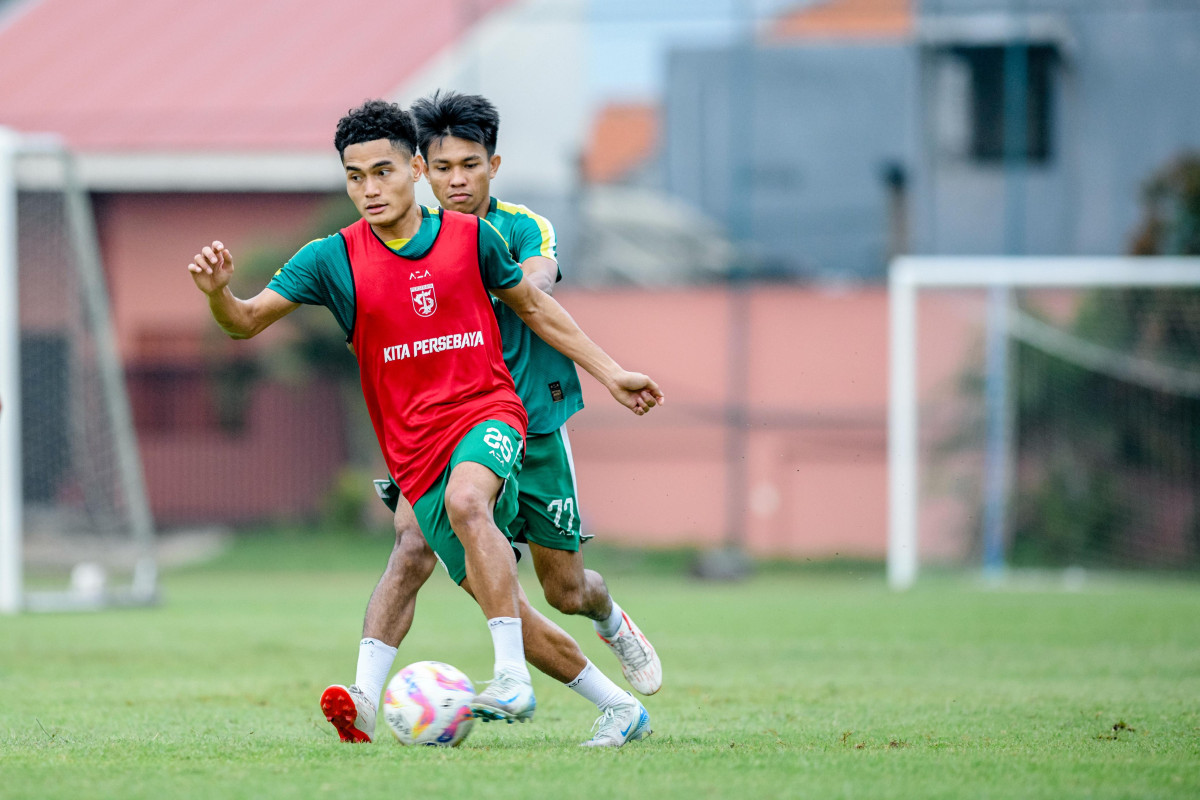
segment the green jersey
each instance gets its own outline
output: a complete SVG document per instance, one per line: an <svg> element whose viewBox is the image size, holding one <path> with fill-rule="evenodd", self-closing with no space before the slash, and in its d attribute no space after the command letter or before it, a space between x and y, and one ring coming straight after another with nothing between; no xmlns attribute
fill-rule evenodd
<svg viewBox="0 0 1200 800"><path fill-rule="evenodd" d="M518 315L501 302L493 300L503 344L503 356L515 383L516 390L529 416L529 435L549 434L557 430L575 413L583 408L582 392L574 362L547 344L522 322ZM504 202L492 197L485 219L497 229L507 242L510 255L518 264L533 256L541 256L557 261L555 234L551 222L523 206ZM560 270L555 280L562 280Z"/></svg>
<svg viewBox="0 0 1200 800"><path fill-rule="evenodd" d="M295 303L327 306L349 339L353 336L356 309L355 284L346 246L341 234L337 233L328 237L310 242L302 248L274 274L267 287ZM507 240L491 225L479 224L479 263L484 286L488 288L511 288L520 282L521 273L508 248ZM400 256L411 259L421 258L429 252L437 238L441 224L441 208L422 207L422 222L416 234L410 240L393 240L384 243Z"/></svg>

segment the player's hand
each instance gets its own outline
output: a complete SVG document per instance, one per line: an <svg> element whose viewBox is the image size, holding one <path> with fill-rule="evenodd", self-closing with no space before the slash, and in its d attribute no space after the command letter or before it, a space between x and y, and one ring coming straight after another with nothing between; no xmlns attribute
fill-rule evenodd
<svg viewBox="0 0 1200 800"><path fill-rule="evenodd" d="M652 408L665 402L665 397L655 382L646 375L639 373L621 371L616 377L610 387L610 391L614 398L640 416L645 414Z"/></svg>
<svg viewBox="0 0 1200 800"><path fill-rule="evenodd" d="M214 241L211 245L203 248L201 252L196 254L188 268L198 289L209 295L222 291L230 282L234 269L233 257L228 249L219 241Z"/></svg>

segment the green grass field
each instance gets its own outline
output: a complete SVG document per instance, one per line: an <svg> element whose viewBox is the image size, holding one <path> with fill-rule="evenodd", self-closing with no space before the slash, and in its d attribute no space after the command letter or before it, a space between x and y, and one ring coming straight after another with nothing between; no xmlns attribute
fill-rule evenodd
<svg viewBox="0 0 1200 800"><path fill-rule="evenodd" d="M213 563L167 572L160 608L0 618L0 798L439 798L457 796L541 798L1194 798L1200 796L1200 583L1178 578L1102 577L1068 593L1050 582L989 590L965 578L932 577L904 595L887 592L881 569L768 566L744 584L701 583L686 577L681 555L646 556L596 547L588 556L655 643L665 664L665 689L647 700L655 734L618 751L583 750L596 710L570 690L536 675L539 709L532 725L479 724L460 749L403 748L384 734L373 746L341 746L316 701L326 683L352 681L362 613L390 545L382 539L273 534L244 539ZM438 571L419 599L416 623L396 662L443 659L479 678L490 677L491 646L478 609ZM553 614L601 668L619 680L619 670L586 621ZM531 570L521 566L530 596L537 596Z"/></svg>

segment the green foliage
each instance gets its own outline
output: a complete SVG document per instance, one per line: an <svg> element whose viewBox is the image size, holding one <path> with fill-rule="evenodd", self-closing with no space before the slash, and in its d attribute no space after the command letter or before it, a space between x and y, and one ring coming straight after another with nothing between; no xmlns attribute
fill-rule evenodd
<svg viewBox="0 0 1200 800"><path fill-rule="evenodd" d="M1016 349L1018 436L1022 458L1012 556L1017 563L1073 564L1163 561L1175 567L1200 564L1200 546L1191 530L1200 530L1200 502L1192 501L1192 519L1184 536L1189 550L1182 564L1173 554L1131 550L1131 533L1163 527L1161 509L1176 494L1188 494L1200 474L1200 400L1189 395L1154 390L1071 364L1021 342ZM1200 290L1192 289L1140 290L1095 290L1079 306L1069 331L1081 340L1166 368L1200 372ZM1132 249L1137 254L1200 255L1200 155L1184 155L1148 180L1144 193L1146 210Z"/></svg>
<svg viewBox="0 0 1200 800"><path fill-rule="evenodd" d="M260 360L265 375L301 380L317 375L357 385L358 375L356 362L346 349L345 336L331 313L300 313L289 314L280 324L288 331L287 335L273 337L271 346ZM265 286L273 274L307 242L330 235L358 219L358 213L343 194L331 198L320 210L307 232L290 241L260 246L239 257L234 290L243 296L257 292Z"/></svg>
<svg viewBox="0 0 1200 800"><path fill-rule="evenodd" d="M1134 238L1132 252L1138 255L1200 255L1200 153L1185 153L1150 178L1143 189L1145 209L1144 219Z"/></svg>
<svg viewBox="0 0 1200 800"><path fill-rule="evenodd" d="M354 466L345 466L339 472L333 485L328 491L323 501L322 520L326 526L372 532L391 537L393 533L390 527L374 524L375 520L386 512L376 495L370 488L377 474L368 469Z"/></svg>
<svg viewBox="0 0 1200 800"><path fill-rule="evenodd" d="M479 725L459 750L404 749L384 735L375 745L341 746L316 705L324 685L352 679L364 605L387 557L388 544L355 535L276 531L245 538L215 564L166 574L164 604L156 609L0 618L0 677L7 695L0 709L0 791L5 799L406 797L583 798L641 795L665 798L1076 798L1192 798L1200 793L1199 707L1200 587L1190 582L1099 578L1070 593L1050 584L996 592L949 577L929 579L908 594L889 593L880 574L793 572L716 585L691 581L678 571L650 574L651 559L625 572L592 544L614 594L653 639L664 660L666 685L646 702L655 735L613 753L579 749L597 712L571 691L537 674L538 713L531 725ZM490 672L491 644L477 607L439 571L422 591L414 627L395 665L438 657L479 678ZM584 620L547 611L603 670L620 681L613 661ZM520 568L529 595L545 610L528 564Z"/></svg>
<svg viewBox="0 0 1200 800"><path fill-rule="evenodd" d="M1110 562L1115 548L1120 545L1121 518L1119 512L1117 482L1111 473L1085 469L1073 458L1051 459L1046 475L1041 478L1019 505L1010 560L1014 566L1068 565L1103 566Z"/></svg>

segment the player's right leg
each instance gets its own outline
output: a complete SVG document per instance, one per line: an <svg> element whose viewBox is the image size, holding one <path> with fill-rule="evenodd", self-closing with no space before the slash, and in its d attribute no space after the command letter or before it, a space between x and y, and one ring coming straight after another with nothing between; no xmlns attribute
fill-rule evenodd
<svg viewBox="0 0 1200 800"><path fill-rule="evenodd" d="M437 563L436 557L422 535L413 509L397 491L389 506L394 512L395 542L384 572L368 603L359 650L355 683L349 686L333 685L324 690L320 704L323 712L344 742L370 742L374 734L376 710L399 645L411 627L417 592L428 579Z"/></svg>
<svg viewBox="0 0 1200 800"><path fill-rule="evenodd" d="M363 638L373 638L397 648L410 629L414 615L417 592L430 577L437 563L437 558L422 534L413 507L400 495L393 507L395 540L386 568L370 598L364 619Z"/></svg>

